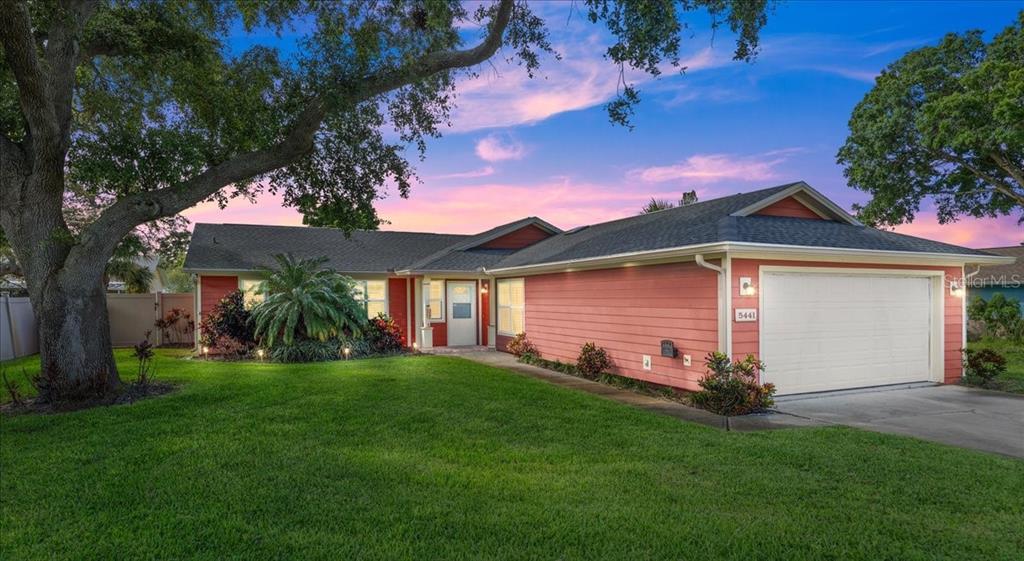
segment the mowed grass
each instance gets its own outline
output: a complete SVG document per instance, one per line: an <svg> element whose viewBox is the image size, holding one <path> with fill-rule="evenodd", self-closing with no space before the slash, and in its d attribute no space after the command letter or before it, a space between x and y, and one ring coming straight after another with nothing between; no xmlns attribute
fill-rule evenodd
<svg viewBox="0 0 1024 561"><path fill-rule="evenodd" d="M1018 393L1024 393L1024 345L1004 339L995 339L987 338L980 341L968 343L970 349L991 349L998 352L1007 359L1007 372L998 378L1003 390Z"/></svg>
<svg viewBox="0 0 1024 561"><path fill-rule="evenodd" d="M4 417L0 424L0 559L446 559L738 559L882 559L1019 560L1024 544L1024 462L905 438L839 428L730 433L686 423L453 357L411 357L293 366L188 361L160 353L157 376L183 384L180 392L134 404L57 415ZM118 352L124 373L133 367L127 353Z"/></svg>

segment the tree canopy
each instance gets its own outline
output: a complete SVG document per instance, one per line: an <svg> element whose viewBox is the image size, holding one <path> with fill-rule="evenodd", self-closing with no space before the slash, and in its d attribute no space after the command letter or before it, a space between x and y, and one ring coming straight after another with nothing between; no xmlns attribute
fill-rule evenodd
<svg viewBox="0 0 1024 561"><path fill-rule="evenodd" d="M277 193L310 224L374 229L380 221L373 206L388 184L405 197L416 178L408 153L422 158L430 138L440 135L450 118L459 79L498 54L536 74L545 53L555 54L543 21L525 0L491 0L470 8L459 0L381 0L373 2L174 0L135 2L116 0L11 0L0 11L0 227L24 275L39 323L43 371L76 378L67 391L120 384L110 348L102 281L106 265L128 236L156 245L181 231L180 213L201 202ZM609 70L625 77L630 67L655 76L669 68L680 68L680 48L687 17L696 12L710 15L714 28L724 24L736 34L734 58L748 61L757 53L759 32L766 20L769 0L682 0L659 2L585 0L572 11L607 29ZM237 29L299 36L292 53L271 42L233 51L229 41ZM612 123L627 124L640 95L623 77L617 97L606 107ZM106 376L102 385L85 377Z"/></svg>
<svg viewBox="0 0 1024 561"><path fill-rule="evenodd" d="M861 220L877 225L895 225L911 221L926 199L934 203L940 223L955 221L959 216L994 217L1019 213L1024 220L1024 38L1024 10L1015 22L986 43L982 31L946 35L938 45L912 50L884 70L873 87L855 109L849 122L850 134L837 157L851 186L871 194L871 201L856 209Z"/></svg>

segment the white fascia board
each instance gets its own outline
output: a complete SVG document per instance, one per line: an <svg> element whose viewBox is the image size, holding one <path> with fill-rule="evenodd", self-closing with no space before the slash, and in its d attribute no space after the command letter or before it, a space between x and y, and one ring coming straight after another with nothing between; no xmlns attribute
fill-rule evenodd
<svg viewBox="0 0 1024 561"><path fill-rule="evenodd" d="M646 251L632 252L600 257L568 260L555 262L484 270L488 275L534 274L572 270L578 268L595 268L647 264L652 261L674 258L688 258L700 253L728 253L731 258L814 260L858 263L923 264L957 266L968 264L1009 264L1015 261L1013 257L878 250L872 250L739 242L718 242Z"/></svg>

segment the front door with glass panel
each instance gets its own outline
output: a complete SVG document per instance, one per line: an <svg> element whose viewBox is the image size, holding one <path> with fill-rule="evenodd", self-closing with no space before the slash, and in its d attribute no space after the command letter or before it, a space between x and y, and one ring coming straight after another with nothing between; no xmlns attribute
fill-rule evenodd
<svg viewBox="0 0 1024 561"><path fill-rule="evenodd" d="M447 281L447 310L448 314L447 323L447 342L448 346L477 345L477 339L476 282L461 282Z"/></svg>

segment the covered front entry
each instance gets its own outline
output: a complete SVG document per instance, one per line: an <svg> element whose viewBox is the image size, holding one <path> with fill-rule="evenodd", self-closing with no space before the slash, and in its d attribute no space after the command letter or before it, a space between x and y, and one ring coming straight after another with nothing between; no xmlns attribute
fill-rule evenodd
<svg viewBox="0 0 1024 561"><path fill-rule="evenodd" d="M476 285L476 281L447 281L447 346L461 346L476 345L478 332Z"/></svg>
<svg viewBox="0 0 1024 561"><path fill-rule="evenodd" d="M762 270L761 289L761 358L767 366L763 381L774 383L780 395L936 380L934 367L937 361L935 351L941 348L941 330L936 328L936 319L941 317L941 301L934 292L942 277L880 272L862 272L856 273L784 270Z"/></svg>

